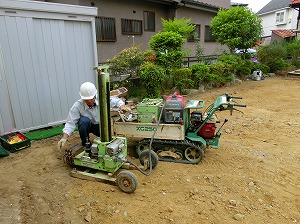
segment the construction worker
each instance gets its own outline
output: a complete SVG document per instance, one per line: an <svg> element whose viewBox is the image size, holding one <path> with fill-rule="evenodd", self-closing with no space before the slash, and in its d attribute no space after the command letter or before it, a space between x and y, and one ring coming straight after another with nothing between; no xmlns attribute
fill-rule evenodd
<svg viewBox="0 0 300 224"><path fill-rule="evenodd" d="M63 135L58 144L59 149L63 147L71 134L75 129L78 124L78 129L81 140L82 146L85 146L87 138L89 139L89 133L93 133L95 135L99 137L100 135L98 113L98 107L99 105L97 99L97 90L94 84L90 82L85 82L80 86L80 90L79 94L81 98L74 103L70 110L68 115L67 120L63 129ZM130 109L126 107L124 101L117 97L111 97L110 100L111 104L111 108L118 108L122 111L129 111Z"/></svg>

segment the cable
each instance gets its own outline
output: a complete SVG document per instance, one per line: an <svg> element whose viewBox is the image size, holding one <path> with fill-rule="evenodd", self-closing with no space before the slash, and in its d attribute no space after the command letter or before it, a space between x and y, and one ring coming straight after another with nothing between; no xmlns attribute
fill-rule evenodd
<svg viewBox="0 0 300 224"><path fill-rule="evenodd" d="M149 172L147 173L145 172L132 162L133 161L127 160L127 161L135 167L142 173L147 176L149 176L152 172L152 163L151 152L153 140L156 133L161 120L165 105L164 103L161 109L159 118L157 124L150 141L148 153L149 159L149 163L150 167L149 168Z"/></svg>

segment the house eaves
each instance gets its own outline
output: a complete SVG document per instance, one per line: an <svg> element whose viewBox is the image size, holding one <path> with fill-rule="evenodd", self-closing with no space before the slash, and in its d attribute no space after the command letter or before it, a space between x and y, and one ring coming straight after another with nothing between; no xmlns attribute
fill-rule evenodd
<svg viewBox="0 0 300 224"><path fill-rule="evenodd" d="M279 11L277 10L288 8L290 7L291 0L271 0L271 1L256 13L260 15L269 13Z"/></svg>
<svg viewBox="0 0 300 224"><path fill-rule="evenodd" d="M205 3L195 0L182 0L180 4L179 2L179 6L183 7L192 8L205 11L217 13L220 8L220 7L213 5Z"/></svg>
<svg viewBox="0 0 300 224"><path fill-rule="evenodd" d="M196 0L148 0L146 1L154 2L167 5L172 5L176 7L176 8L183 7L196 9L210 12L217 13L220 8L221 7L209 4Z"/></svg>
<svg viewBox="0 0 300 224"><path fill-rule="evenodd" d="M231 6L235 7L236 6L246 7L250 4L241 3L231 2Z"/></svg>
<svg viewBox="0 0 300 224"><path fill-rule="evenodd" d="M182 1L180 0L146 0L146 1L150 2L161 3L159 4L170 5L176 5L180 3Z"/></svg>

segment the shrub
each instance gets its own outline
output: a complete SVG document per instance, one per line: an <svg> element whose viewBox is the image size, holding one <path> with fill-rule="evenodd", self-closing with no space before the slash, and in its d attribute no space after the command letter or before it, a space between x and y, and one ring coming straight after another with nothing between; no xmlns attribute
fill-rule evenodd
<svg viewBox="0 0 300 224"><path fill-rule="evenodd" d="M217 83L215 84L220 84L222 85L233 80L233 75L230 70L231 66L221 61L217 61L219 62L214 63L209 66L210 68L210 73L215 75L219 77L217 78L216 79Z"/></svg>
<svg viewBox="0 0 300 224"><path fill-rule="evenodd" d="M284 61L287 57L287 52L285 47L281 44L275 41L268 45L264 45L259 48L257 53L258 59L261 63L266 65L270 68L270 72L276 72L276 71L285 69L289 65Z"/></svg>
<svg viewBox="0 0 300 224"><path fill-rule="evenodd" d="M154 52L151 50L146 50L145 52L144 50L143 57L143 61L146 62L155 62L156 58L156 56L155 52Z"/></svg>
<svg viewBox="0 0 300 224"><path fill-rule="evenodd" d="M111 63L111 69L114 74L119 74L117 75L123 74L127 74L136 75L137 71L139 67L143 61L144 55L143 57L143 52L141 51L139 46L132 46L123 50L110 60L107 62Z"/></svg>
<svg viewBox="0 0 300 224"><path fill-rule="evenodd" d="M193 88L194 84L194 82L191 78L192 70L188 68L182 68L174 70L173 70L171 74L171 78L172 76L174 81L175 87L179 89L180 94L182 94L182 90L185 89Z"/></svg>
<svg viewBox="0 0 300 224"><path fill-rule="evenodd" d="M138 88L144 87L145 88L145 92L143 96L144 97L148 97L150 98L155 97L159 97L160 95L162 83L166 77L165 73L165 69L160 66L153 64L155 63L149 62L145 62L145 63L141 65L139 74L141 83L142 86L138 86Z"/></svg>
<svg viewBox="0 0 300 224"><path fill-rule="evenodd" d="M237 76L240 78L244 79L245 77L250 75L252 71L252 69L246 66L240 66L237 70Z"/></svg>
<svg viewBox="0 0 300 224"><path fill-rule="evenodd" d="M121 86L126 86L128 88L128 92L127 97L134 98L138 98L136 99L141 100L144 98L142 97L147 97L147 93L146 90L141 83L140 79L130 79L132 80L125 82L127 83L123 82L124 84Z"/></svg>
<svg viewBox="0 0 300 224"><path fill-rule="evenodd" d="M227 64L228 68L228 72L232 74L236 74L237 70L237 67L241 64L243 60L242 61L241 56L237 55L229 54L222 54L218 59L218 61L220 61L226 64Z"/></svg>
<svg viewBox="0 0 300 224"><path fill-rule="evenodd" d="M237 68L236 75L240 78L244 79L245 77L250 75L254 69L254 64L251 60L247 59L241 61Z"/></svg>
<svg viewBox="0 0 300 224"><path fill-rule="evenodd" d="M197 64L192 64L194 65L190 66L191 72L191 78L194 82L194 87L197 88L200 86L200 83L204 82L204 81L209 73L210 70L209 65L199 63Z"/></svg>
<svg viewBox="0 0 300 224"><path fill-rule="evenodd" d="M206 87L210 87L209 88L222 85L224 82L224 80L217 74L209 73L211 74L208 74L205 78L205 80L203 80Z"/></svg>
<svg viewBox="0 0 300 224"><path fill-rule="evenodd" d="M287 53L288 51L288 56L291 57L291 64L294 66L299 67L300 65L300 59L299 61L300 53L300 39L295 39L292 41L287 43L286 45Z"/></svg>
<svg viewBox="0 0 300 224"><path fill-rule="evenodd" d="M203 64L197 63L199 64L195 64L190 67L192 74L191 73L191 78L194 82L194 87L198 87L202 84L205 86L218 86L223 85L228 82L232 82L233 78L231 70L233 69L231 65L220 61L209 65Z"/></svg>
<svg viewBox="0 0 300 224"><path fill-rule="evenodd" d="M256 70L260 70L264 73L263 74L269 73L270 69L268 66L260 63L256 63L255 65L254 63L253 69Z"/></svg>

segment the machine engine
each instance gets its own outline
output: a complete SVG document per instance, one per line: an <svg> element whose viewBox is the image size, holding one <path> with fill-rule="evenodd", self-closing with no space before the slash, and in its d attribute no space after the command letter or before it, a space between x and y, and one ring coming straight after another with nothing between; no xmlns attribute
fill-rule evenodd
<svg viewBox="0 0 300 224"><path fill-rule="evenodd" d="M102 158L103 157L106 155L110 157L116 156L122 152L125 147L125 143L124 139L120 138L117 138L112 141L108 144L107 145L103 144L103 147L100 147L101 149L99 150L99 143L101 146L101 142L99 137L95 139L94 142L91 147L91 154L93 158L97 158L98 156Z"/></svg>
<svg viewBox="0 0 300 224"><path fill-rule="evenodd" d="M122 151L122 150L125 146L124 140L122 139L116 139L116 140L107 145L106 149L106 153L110 156L112 156L116 155L120 152Z"/></svg>
<svg viewBox="0 0 300 224"><path fill-rule="evenodd" d="M199 130L198 134L203 137L206 138L212 138L214 135L216 128L215 123L207 123Z"/></svg>
<svg viewBox="0 0 300 224"><path fill-rule="evenodd" d="M213 137L215 133L216 127L216 123L218 123L219 122L215 115L213 115L203 126L198 132L197 135L207 139ZM188 131L193 132L195 132L201 125L203 121L206 117L206 115L203 116L201 112L199 111L193 111L191 114L191 120L190 118L191 123L188 129Z"/></svg>

